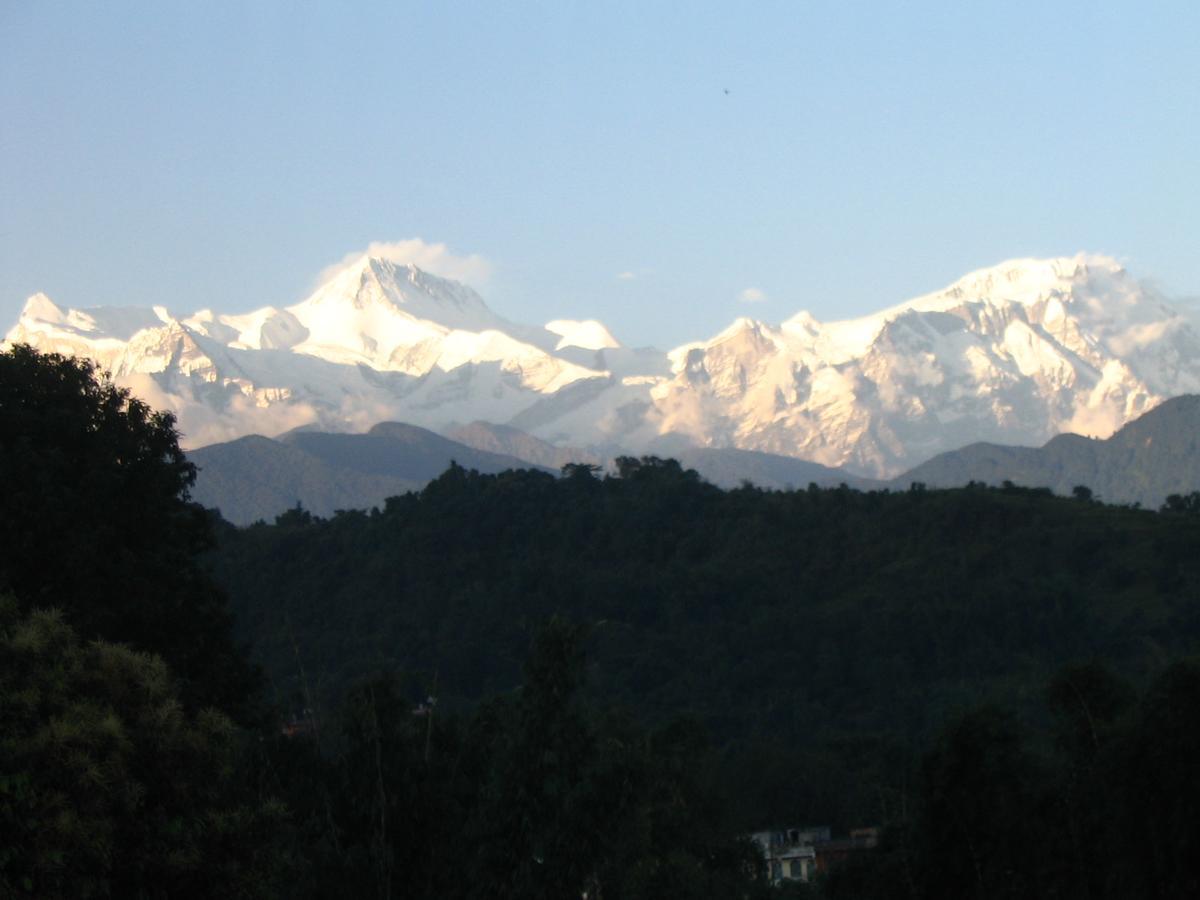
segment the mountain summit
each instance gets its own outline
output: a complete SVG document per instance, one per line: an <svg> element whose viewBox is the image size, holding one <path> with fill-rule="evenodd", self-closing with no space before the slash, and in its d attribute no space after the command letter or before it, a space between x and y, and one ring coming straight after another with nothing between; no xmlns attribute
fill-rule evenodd
<svg viewBox="0 0 1200 900"><path fill-rule="evenodd" d="M623 347L600 322L559 319L541 327L512 323L493 312L473 289L410 266L365 255L335 270L305 301L229 316L206 310L182 317L163 308L61 309L43 294L32 297L6 340L93 358L154 405L175 411L188 446L312 425L329 430L361 431L383 420L400 420L439 430L472 420L511 425L546 441L607 453L684 446L753 450L793 456L876 476L891 476L936 454L978 441L1037 445L1066 430L1103 438L1168 397L1200 391L1200 335L1158 292L1139 282L1111 257L1083 255L1068 258L1015 260L969 274L947 287L861 318L823 323L803 311L779 325L741 318L717 336L666 352Z"/></svg>
<svg viewBox="0 0 1200 900"><path fill-rule="evenodd" d="M348 346L368 335L374 343L395 346L443 329L480 332L505 324L486 305L481 297L469 287L426 273L414 265L401 265L382 259L364 256L336 273L306 300L288 310L317 334L325 346Z"/></svg>
<svg viewBox="0 0 1200 900"><path fill-rule="evenodd" d="M1200 389L1200 339L1189 322L1108 256L1082 256L1047 260L1016 260L970 274L946 288L858 319L823 324L804 312L778 326L742 319L712 340L679 348L671 353L676 377L661 392L657 406L666 416L664 427L705 441L793 455L875 474L895 473L909 463L976 441L1038 444L1065 430L1104 437L1167 397Z"/></svg>

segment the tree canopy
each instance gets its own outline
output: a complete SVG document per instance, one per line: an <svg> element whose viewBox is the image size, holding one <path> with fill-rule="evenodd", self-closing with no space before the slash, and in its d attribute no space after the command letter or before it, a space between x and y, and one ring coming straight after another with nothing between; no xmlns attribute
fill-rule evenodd
<svg viewBox="0 0 1200 900"><path fill-rule="evenodd" d="M102 641L82 642L57 610L19 614L11 597L0 597L0 835L0 892L3 896L74 897L157 897L268 896L272 884L271 833L283 822L283 806L235 794L237 734L233 722L215 709L188 713L179 702L174 679L161 658Z"/></svg>
<svg viewBox="0 0 1200 900"><path fill-rule="evenodd" d="M413 684L382 677L355 686L319 741L278 741L265 748L302 830L303 863L288 891L289 896L404 896L420 899L603 897L614 900L751 898L764 896L755 849L739 836L708 776L712 752L700 728L681 720L647 733L621 715L588 702L581 692L587 673L582 647L583 629L553 618L532 638L520 688L480 704L468 714L446 713L427 700L414 707Z"/></svg>
<svg viewBox="0 0 1200 900"><path fill-rule="evenodd" d="M520 683L523 652L536 625L555 614L590 625L588 692L627 708L652 727L684 712L699 718L729 755L729 777L741 786L746 828L803 813L845 829L877 817L912 754L957 710L987 698L1031 709L1044 681L1063 665L1100 658L1132 677L1147 678L1164 660L1200 650L1200 620L1194 599L1200 586L1200 518L1087 503L1019 487L862 493L845 488L785 491L719 490L667 460L623 460L621 478L573 468L561 479L542 472L475 473L455 467L419 493L390 499L383 510L321 518L290 513L275 524L223 530L213 571L229 590L244 638L252 641L280 698L292 697L305 674L317 704L332 703L356 680L386 671L439 672L445 704L470 704Z"/></svg>
<svg viewBox="0 0 1200 900"><path fill-rule="evenodd" d="M188 704L216 703L229 709L245 697L250 672L233 649L226 600L197 563L197 554L211 544L212 530L208 514L188 498L196 472L180 449L172 415L155 411L119 387L87 360L43 353L18 344L0 355L0 477L0 589L13 593L23 609L58 608L83 638L101 637L160 654L182 680L183 697Z"/></svg>

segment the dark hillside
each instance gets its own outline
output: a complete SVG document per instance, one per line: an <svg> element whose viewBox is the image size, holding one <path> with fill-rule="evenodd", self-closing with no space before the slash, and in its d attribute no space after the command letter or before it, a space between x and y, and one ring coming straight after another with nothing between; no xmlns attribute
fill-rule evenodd
<svg viewBox="0 0 1200 900"><path fill-rule="evenodd" d="M397 669L437 676L446 702L461 704L510 689L521 681L519 664L534 628L554 613L591 626L590 685L599 698L624 704L652 724L682 713L696 715L729 750L728 764L745 774L745 803L760 816L805 810L814 819L863 821L878 815L881 788L951 712L987 698L1033 708L1048 677L1066 663L1102 659L1138 680L1173 657L1199 649L1200 517L1117 508L1014 488L861 493L846 489L765 492L757 489L719 490L672 462L624 460L621 477L597 478L581 466L564 478L524 470L486 476L454 467L420 493L390 499L384 511L319 520L294 512L273 525L226 531L213 565L232 596L243 638L252 641L281 698L307 690L327 704L363 675Z"/></svg>
<svg viewBox="0 0 1200 900"><path fill-rule="evenodd" d="M426 482L443 472L451 459L463 466L485 472L495 472L526 465L523 461L511 456L479 450L441 436L429 430L405 423L384 422L374 426L365 434L327 433L311 431L295 431L281 437L282 441L305 451L331 464L365 473L401 478L413 482Z"/></svg>
<svg viewBox="0 0 1200 900"><path fill-rule="evenodd" d="M369 509L384 502L387 497L419 489L446 469L452 461L483 472L497 472L528 465L514 457L483 451L452 441L428 430L403 423L380 423L364 434L327 433L297 429L274 439L254 435L189 451L188 458L199 470L192 496L203 505L220 510L223 517L239 525L272 518L298 505L317 515L328 516L340 509Z"/></svg>
<svg viewBox="0 0 1200 900"><path fill-rule="evenodd" d="M197 467L198 475L193 494L198 502L220 511L223 517L232 522L246 524L261 519L268 519L298 504L321 515L329 515L338 509L383 502L386 497L417 488L420 483L391 476L358 471L332 464L300 447L257 435L250 435L236 440L189 451L188 457Z"/></svg>
<svg viewBox="0 0 1200 900"><path fill-rule="evenodd" d="M914 481L940 487L956 487L974 481L997 485L1007 480L1022 486L1048 487L1065 496L1077 485L1086 486L1108 503L1136 503L1157 509L1170 494L1188 494L1200 488L1200 395L1174 397L1129 423L1106 440L1094 440L1074 434L1057 435L1041 448L978 443L937 456L895 479L893 484L905 488Z"/></svg>

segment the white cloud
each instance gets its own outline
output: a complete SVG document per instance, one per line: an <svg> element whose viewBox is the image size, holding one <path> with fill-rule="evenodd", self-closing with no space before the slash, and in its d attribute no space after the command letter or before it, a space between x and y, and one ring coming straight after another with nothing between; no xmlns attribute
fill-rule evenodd
<svg viewBox="0 0 1200 900"><path fill-rule="evenodd" d="M1088 406L1086 396L1077 402L1073 417L1063 426L1063 430L1089 437L1105 439L1109 437L1124 424L1126 419L1123 410L1119 404L1111 400L1104 401L1095 406Z"/></svg>
<svg viewBox="0 0 1200 900"><path fill-rule="evenodd" d="M131 373L115 379L120 386L129 388L135 396L149 404L153 409L169 411L175 415L177 429L180 433L180 446L186 450L235 439L248 434L258 434L271 437L301 426L320 422L318 409L306 402L276 403L263 407L241 394L231 394L223 411L216 410L188 392L184 394L164 390L149 374Z"/></svg>
<svg viewBox="0 0 1200 900"><path fill-rule="evenodd" d="M451 252L444 243L429 243L419 238L389 242L372 242L366 249L349 253L338 262L323 269L317 277L317 285L322 284L345 267L360 260L364 255L384 259L399 264L412 264L425 271L479 288L486 283L491 273L491 264L482 257L474 254L463 256Z"/></svg>
<svg viewBox="0 0 1200 900"><path fill-rule="evenodd" d="M754 287L747 287L738 293L738 301L742 303L752 304L765 302L767 299L765 292L758 288Z"/></svg>
<svg viewBox="0 0 1200 900"><path fill-rule="evenodd" d="M616 279L626 281L634 280L638 277L636 273L632 271L624 271L617 274Z"/></svg>
<svg viewBox="0 0 1200 900"><path fill-rule="evenodd" d="M1148 323L1132 325L1123 332L1114 335L1108 339L1109 345L1116 354L1121 357L1129 356L1150 345L1163 340L1167 333L1186 323L1181 316L1173 316L1172 318Z"/></svg>

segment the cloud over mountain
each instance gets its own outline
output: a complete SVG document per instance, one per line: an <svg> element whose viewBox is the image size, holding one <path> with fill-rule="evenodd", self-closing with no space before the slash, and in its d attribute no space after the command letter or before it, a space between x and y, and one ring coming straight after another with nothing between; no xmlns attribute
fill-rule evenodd
<svg viewBox="0 0 1200 900"><path fill-rule="evenodd" d="M419 237L389 242L372 242L363 250L349 252L338 262L325 267L316 277L315 287L328 281L339 272L366 257L388 261L402 266L413 265L427 272L478 288L486 285L491 273L491 264L484 258L475 254L463 255L455 254L443 243L428 243Z"/></svg>

